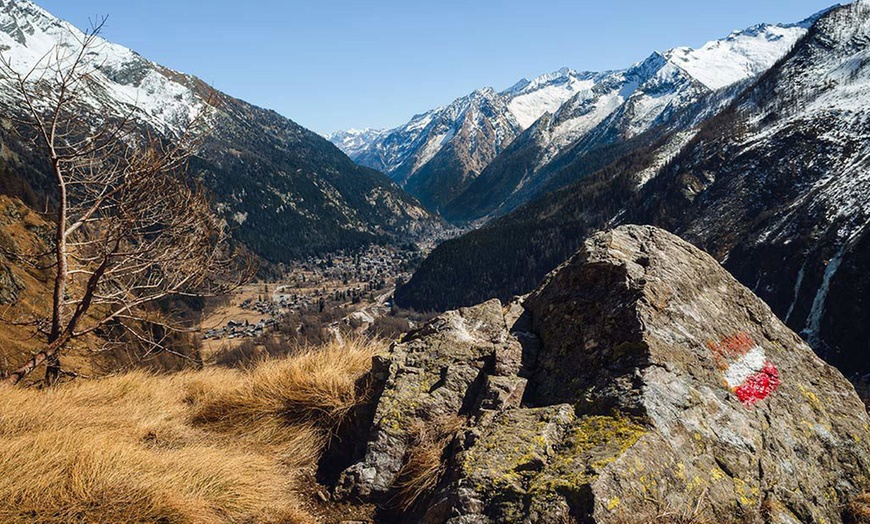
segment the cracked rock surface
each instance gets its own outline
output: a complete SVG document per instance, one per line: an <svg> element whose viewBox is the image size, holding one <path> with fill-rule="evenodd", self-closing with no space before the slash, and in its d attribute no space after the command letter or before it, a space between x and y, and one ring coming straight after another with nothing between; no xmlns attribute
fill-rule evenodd
<svg viewBox="0 0 870 524"><path fill-rule="evenodd" d="M625 226L589 238L581 251L549 276L540 288L523 301L505 306L496 301L446 314L394 346L382 362L387 378L364 459L343 473L339 494L388 499L414 441L409 429L450 416L462 416L466 424L444 450L446 466L435 489L405 517L417 522L462 524L496 522L560 523L653 522L664 514L694 515L715 522L840 523L843 505L868 487L870 464L870 429L867 414L849 382L776 318L768 307L706 254L667 232L650 227Z"/></svg>

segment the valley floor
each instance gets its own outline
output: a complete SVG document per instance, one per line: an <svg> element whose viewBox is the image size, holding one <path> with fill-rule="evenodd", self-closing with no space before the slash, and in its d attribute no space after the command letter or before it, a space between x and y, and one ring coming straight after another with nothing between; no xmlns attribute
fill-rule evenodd
<svg viewBox="0 0 870 524"><path fill-rule="evenodd" d="M414 321L429 317L393 308L392 299L396 286L408 280L419 261L433 246L412 247L372 246L362 252L354 253L339 252L321 257L314 257L292 264L281 278L265 282L252 283L239 288L232 295L211 301L207 304L199 322L199 329L202 342L201 353L202 362L231 364L234 358L248 359L253 355L239 353L252 353L261 356L269 352L266 342L320 343L354 333L363 333L372 336L392 338L413 327Z"/></svg>

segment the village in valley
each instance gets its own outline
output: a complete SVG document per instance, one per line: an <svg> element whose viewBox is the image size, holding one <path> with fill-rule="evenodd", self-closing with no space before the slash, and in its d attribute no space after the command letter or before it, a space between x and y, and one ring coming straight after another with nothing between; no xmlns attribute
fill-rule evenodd
<svg viewBox="0 0 870 524"><path fill-rule="evenodd" d="M242 346L248 346L250 353L257 346L268 346L268 342L278 338L285 346L287 342L314 343L328 337L354 332L387 337L395 336L414 326L414 318L424 317L411 312L401 312L391 303L396 286L407 281L424 254L418 246L409 244L404 246L374 245L357 252L343 251L295 262L282 269L285 277L272 281L261 281L244 285L232 295L210 304L203 315L201 323L202 354L205 360L217 358Z"/></svg>

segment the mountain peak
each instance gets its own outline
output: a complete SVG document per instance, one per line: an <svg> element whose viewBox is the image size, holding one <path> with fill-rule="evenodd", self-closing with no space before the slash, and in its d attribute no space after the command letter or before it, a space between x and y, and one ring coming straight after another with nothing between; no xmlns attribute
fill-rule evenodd
<svg viewBox="0 0 870 524"><path fill-rule="evenodd" d="M527 129L545 113L554 113L566 102L582 90L590 89L601 74L592 72L579 72L566 66L556 71L541 75L531 80L524 79L500 94L508 100L510 110L523 129Z"/></svg>
<svg viewBox="0 0 870 524"><path fill-rule="evenodd" d="M631 77L649 78L668 63L668 55L658 51L653 51L648 57L641 61L632 65L625 73L626 76ZM689 48L675 48L681 49L692 50ZM667 52L672 53L675 49Z"/></svg>
<svg viewBox="0 0 870 524"><path fill-rule="evenodd" d="M472 93L472 97L480 97L491 98L497 95L497 94L493 87L487 87L477 89Z"/></svg>
<svg viewBox="0 0 870 524"><path fill-rule="evenodd" d="M733 32L726 38L709 42L697 49L682 47L675 48L662 55L710 89L717 90L755 76L766 70L789 51L801 37L806 34L807 29L800 24L786 25L759 24L749 28Z"/></svg>

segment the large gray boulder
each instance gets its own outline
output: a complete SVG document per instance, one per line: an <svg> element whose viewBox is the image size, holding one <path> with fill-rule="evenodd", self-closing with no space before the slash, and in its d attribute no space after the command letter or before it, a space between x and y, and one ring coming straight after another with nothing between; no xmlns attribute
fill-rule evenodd
<svg viewBox="0 0 870 524"><path fill-rule="evenodd" d="M716 522L837 523L847 502L867 488L870 463L870 427L865 409L847 379L820 359L757 298L704 253L669 233L650 227L626 226L589 238L580 252L555 272L520 306L503 307L494 301L475 308L449 313L392 351L386 389L380 402L367 457L344 475L344 490L360 495L388 494L408 452L410 424L456 413L467 418L466 427L445 450L446 471L428 500L410 518L419 522L642 523L678 516Z"/></svg>

